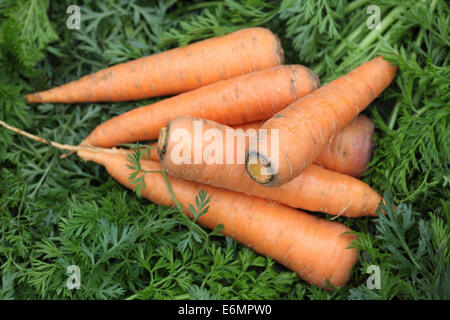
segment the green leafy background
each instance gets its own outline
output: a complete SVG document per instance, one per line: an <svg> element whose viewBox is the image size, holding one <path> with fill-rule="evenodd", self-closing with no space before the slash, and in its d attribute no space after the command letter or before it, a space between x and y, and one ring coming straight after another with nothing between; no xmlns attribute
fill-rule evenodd
<svg viewBox="0 0 450 320"><path fill-rule="evenodd" d="M375 141L377 146L364 180L380 193L386 193L388 215L375 218L336 219L351 227L360 237L353 245L363 250L347 286L331 292L308 285L287 269L270 259L259 255L231 239L201 228L172 208L161 207L138 197L118 184L99 165L84 162L74 156L64 160L59 159L60 151L0 129L0 298L5 299L391 299L450 299L450 238L450 127L449 7L445 0L378 0L293 0L275 1L251 0L199 1L92 1L0 0L0 120L51 140L76 145L98 124L125 111L157 100L118 103L26 105L24 94L60 85L108 66L249 26L265 26L280 36L286 56L286 63L304 64L317 72L324 84L381 53L400 67L393 84L365 111L376 123ZM67 7L76 3L81 9L81 29L72 31L66 27ZM66 267L74 264L81 268L81 289L68 291ZM367 289L367 266L377 264L381 271L381 289ZM366 26L368 5L379 5L382 21L380 29L370 29ZM198 214L207 203L206 195L201 194L191 202L197 204ZM392 212L393 202L399 205L396 214Z"/></svg>

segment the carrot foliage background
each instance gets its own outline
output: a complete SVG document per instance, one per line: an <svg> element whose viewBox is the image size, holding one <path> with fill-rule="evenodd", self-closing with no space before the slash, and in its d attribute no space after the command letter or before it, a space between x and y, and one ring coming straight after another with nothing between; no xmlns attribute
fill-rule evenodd
<svg viewBox="0 0 450 320"><path fill-rule="evenodd" d="M69 30L66 25L68 7L73 1L19 0L0 0L0 119L46 138L63 143L77 144L100 123L123 112L156 100L120 103L26 105L22 94L57 86L111 65L249 26L265 26L280 36L288 63L302 63L318 72L323 84L341 75L377 54L383 54L400 67L393 84L364 112L375 121L377 146L365 179L374 189L388 197L387 215L376 218L338 219L356 231L361 239L354 245L364 250L347 286L332 293L306 285L294 274L271 260L258 255L234 241L199 227L173 209L156 206L124 189L96 164L82 162L74 156L61 161L58 151L0 129L0 298L5 299L109 299L113 298L152 299L393 299L450 299L450 293L450 199L450 92L449 39L450 11L446 1L362 0L353 1L299 0L270 1L256 0L194 1L76 1L81 10L80 30ZM66 267L77 264L81 271L81 290L68 290ZM379 265L381 272L381 288L373 290L366 287L368 265ZM382 20L380 29L369 29L366 24L369 5L379 5ZM206 210L209 197L201 193L191 209L200 214ZM393 201L400 204L396 215L392 211Z"/></svg>

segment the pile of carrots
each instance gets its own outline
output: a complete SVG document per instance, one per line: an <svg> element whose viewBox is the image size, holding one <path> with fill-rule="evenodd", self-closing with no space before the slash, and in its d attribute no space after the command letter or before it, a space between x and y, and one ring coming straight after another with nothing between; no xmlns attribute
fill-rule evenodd
<svg viewBox="0 0 450 320"><path fill-rule="evenodd" d="M379 56L359 66L345 75L322 86L316 74L303 65L284 65L284 54L278 38L269 30L262 28L249 28L110 67L56 88L25 96L29 103L116 101L126 101L159 96L171 96L152 104L131 110L98 125L77 147L78 157L101 164L120 184L132 189L128 155L132 152L105 152L106 148L117 149L122 144L157 140L145 159L140 160L142 169L161 172L165 168L175 198L189 216L188 206L202 188L211 198L208 212L196 221L209 229L224 224L223 234L231 237L259 253L270 257L297 273L305 282L328 289L345 285L358 258L358 251L348 246L356 237L349 228L338 222L316 217L299 209L352 218L376 215L382 197L368 185L359 179L371 157L374 125L368 117L359 114L393 81L397 69ZM197 121L202 123L203 132L213 127L225 135L226 130L254 129L256 133L245 140L245 163L227 164L207 163L177 164L169 154L180 147L174 134L178 128L192 134ZM145 174L146 187L142 194L152 202L168 206L175 204L162 173ZM276 172L271 165L271 135L261 136L258 129L279 130L279 166ZM181 145L181 153L192 155L197 151L207 152L208 145L195 143L191 138ZM267 150L253 149L250 139L267 139Z"/></svg>

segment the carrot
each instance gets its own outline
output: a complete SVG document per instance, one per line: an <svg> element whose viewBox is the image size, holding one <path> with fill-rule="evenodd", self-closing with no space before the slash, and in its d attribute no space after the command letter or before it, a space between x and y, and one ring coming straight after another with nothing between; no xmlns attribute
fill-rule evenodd
<svg viewBox="0 0 450 320"><path fill-rule="evenodd" d="M353 176L358 177L364 173L371 158L373 146L372 138L374 131L374 125L371 119L363 115L359 115L357 118L345 127L342 131L335 135L333 139L322 150L317 157L314 162L328 169Z"/></svg>
<svg viewBox="0 0 450 320"><path fill-rule="evenodd" d="M212 121L190 117L179 117L169 122L169 126L162 129L158 143L158 151L161 164L172 176L209 185L277 201L291 207L323 212L328 214L349 217L376 216L376 210L382 198L379 194L363 182L353 177L328 170L316 165L311 165L300 175L291 181L278 187L268 188L254 181L246 174L244 160L245 142L239 147L239 139L232 128ZM215 132L214 142L201 141L209 132ZM207 157L208 153L214 156L221 155L210 162ZM239 148L241 149L242 157L240 162L238 156ZM180 163L181 158L185 159L190 164ZM218 141L217 148L212 151L213 145ZM196 164L196 154L200 156ZM231 146L228 151L225 146ZM230 134L227 138L227 129Z"/></svg>
<svg viewBox="0 0 450 320"><path fill-rule="evenodd" d="M355 177L359 177L365 170L372 154L373 143L372 138L374 130L374 125L371 119L363 115L360 115L348 125L331 140L321 152L314 162L319 165L327 169ZM232 126L233 129L241 129L244 131L251 129L257 130L265 121L257 121L240 125ZM156 149L157 145L156 142L148 144L153 149L149 149L149 160L160 161Z"/></svg>
<svg viewBox="0 0 450 320"><path fill-rule="evenodd" d="M363 115L359 115L341 131L337 133L329 143L322 150L317 157L314 162L319 165L331 170L356 177L360 177L365 170L371 158L373 146L372 138L374 131L374 125L371 119ZM234 129L242 129L245 131L249 129L259 129L265 121L259 121L241 125L233 126Z"/></svg>
<svg viewBox="0 0 450 320"><path fill-rule="evenodd" d="M222 36L208 39L194 43L182 48L177 48L113 66L83 77L78 80L69 83L46 91L26 95L26 99L31 103L57 102L63 103L107 101L123 101L175 94L195 89L215 82L282 64L284 60L284 55L278 37L269 30L264 28L247 28Z"/></svg>
<svg viewBox="0 0 450 320"><path fill-rule="evenodd" d="M247 151L246 168L249 175L256 181L267 186L278 186L290 181L300 174L312 163L332 137L340 131L347 125L379 95L391 82L395 75L397 68L391 65L380 56L361 65L349 73L325 85L295 102L275 115L264 123L261 128L268 130L267 139L259 135L262 145L267 145L266 150L257 150L253 148ZM278 144L275 138L278 132Z"/></svg>
<svg viewBox="0 0 450 320"><path fill-rule="evenodd" d="M236 125L254 121L267 119L297 99L315 90L319 85L319 81L316 75L308 68L298 65L284 66L286 65L266 69L227 80L221 81L169 98L160 101L150 105L131 110L109 120L95 128L81 144L108 147L115 146L122 143L156 139L161 128L167 125L168 121L179 116L188 115L202 117L230 125Z"/></svg>
<svg viewBox="0 0 450 320"><path fill-rule="evenodd" d="M185 214L192 218L191 213L187 209L189 204L193 202L200 190L205 190L211 198L208 212L198 218L197 223L212 230L220 224L225 225L222 233L249 247L258 253L272 258L291 270L297 273L299 277L311 284L324 288L330 288L329 283L333 286L340 287L346 284L350 276L350 272L358 256L358 249L347 249L348 245L356 236L348 233L350 229L340 223L325 220L268 200L175 178L169 176L169 181L178 202L185 209ZM132 188L129 177L133 171L128 167L128 159L122 155L113 155L79 150L78 155L83 159L93 161L104 166L110 175L125 187ZM174 204L162 174L152 173L144 176L147 187L142 193L144 197L153 202L162 205L169 206ZM141 160L142 169L148 171L158 171L162 168L159 163L147 160Z"/></svg>

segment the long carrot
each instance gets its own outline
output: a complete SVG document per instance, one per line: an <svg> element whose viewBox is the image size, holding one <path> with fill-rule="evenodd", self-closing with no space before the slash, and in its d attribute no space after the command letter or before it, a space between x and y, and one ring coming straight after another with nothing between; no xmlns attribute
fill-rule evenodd
<svg viewBox="0 0 450 320"><path fill-rule="evenodd" d="M358 254L357 249L347 249L350 241L356 238L353 234L346 233L351 230L340 223L325 220L271 201L205 185L174 178L169 176L169 181L178 202L185 210L192 203L200 190L205 190L211 198L208 212L200 217L197 222L205 227L213 229L220 224L224 224L223 234L232 238L259 253L272 258L291 270L308 283L324 288L329 288L328 283L336 287L344 286L349 278L352 267L357 260ZM111 176L126 187L132 188L129 177L133 171L129 168L127 158L121 155L113 155L79 150L78 155L84 159L93 161L104 166ZM162 174L153 173L145 175L145 180L147 187L143 192L144 197L155 203L168 206L174 204ZM148 171L158 171L162 168L159 163L147 160L141 160L142 169ZM188 210L184 212L192 218Z"/></svg>
<svg viewBox="0 0 450 320"><path fill-rule="evenodd" d="M376 216L376 210L382 198L379 194L363 182L353 177L328 170L316 165L311 165L300 175L291 181L278 187L270 188L265 187L251 179L245 172L244 156L239 162L238 152L240 147L243 156L245 151L245 144L243 132L240 145L236 130L212 121L190 117L179 117L169 122L169 126L162 129L158 143L158 151L161 164L172 176L209 185L277 201L292 207L347 217ZM208 132L215 135L213 142L206 142ZM155 157L154 151L150 156ZM211 162L207 155L211 155Z"/></svg>
<svg viewBox="0 0 450 320"><path fill-rule="evenodd" d="M61 86L45 91L27 95L27 99L29 103L58 102L65 103L107 101L123 101L175 94L187 91L219 81L281 64L284 62L283 53L279 40L270 30L262 28L248 28L231 33L221 37L217 37L197 42L182 48L177 48L110 67Z"/></svg>
<svg viewBox="0 0 450 320"><path fill-rule="evenodd" d="M172 177L169 174L168 179L178 204L184 208L186 214L192 218L187 208L195 199L200 190L205 190L211 198L208 212L197 219L198 224L213 229L220 224L224 224L223 234L231 237L258 252L272 258L298 274L303 279L310 284L329 289L329 284L336 287L345 286L350 276L350 272L359 254L358 249L349 249L348 244L357 237L349 232L352 231L341 223L329 221L313 216L273 201L268 200ZM129 167L128 153L121 149L104 149L96 147L63 145L31 134L0 121L0 126L34 140L65 150L76 151L81 158L103 165L112 177L126 187L133 189L130 178L134 170ZM162 167L158 162L147 160L140 160L143 172L155 172L144 176L147 187L143 191L144 197L157 204L169 206L175 204L162 173Z"/></svg>
<svg viewBox="0 0 450 320"><path fill-rule="evenodd" d="M167 176L173 192L169 191L165 178L157 172L163 173L161 165L155 161L141 160L141 167L146 173L153 172L144 177L147 186L152 186L143 190L144 197L158 204L167 206L175 204L173 193L177 200L176 204L184 207L185 213L192 218L187 208L201 190L205 190L213 199L209 206L209 211L197 219L198 223L212 229L224 223L223 234L229 236L260 253L271 257L295 272L308 283L328 289L345 285L349 278L351 269L357 259L359 253L358 249L349 249L348 244L358 237L349 233L350 229L339 223L329 221L312 216L272 201L183 180ZM103 149L96 147L63 145L31 134L0 121L0 125L7 129L37 141L65 150L77 151L81 158L95 162L104 166L114 179L129 188L133 188L129 178L133 172L122 149Z"/></svg>
<svg viewBox="0 0 450 320"><path fill-rule="evenodd" d="M349 73L325 85L306 96L298 100L266 121L261 128L268 131L267 138L258 135L262 145L267 144L266 150L258 150L254 148L247 150L247 161L246 168L249 175L256 181L267 186L278 186L290 181L300 174L314 161L330 139L347 125L379 95L392 82L397 69L380 56L361 65ZM279 142L278 144L275 137L278 132Z"/></svg>
<svg viewBox="0 0 450 320"><path fill-rule="evenodd" d="M227 80L221 81L169 98L160 101L150 105L134 109L111 119L95 128L82 143L90 145L105 147L115 146L122 143L156 139L160 128L164 127L170 120L183 115L197 116L230 125L235 125L255 121L267 119L297 99L315 90L319 85L319 81L316 75L308 68L298 65L284 65L266 69Z"/></svg>

